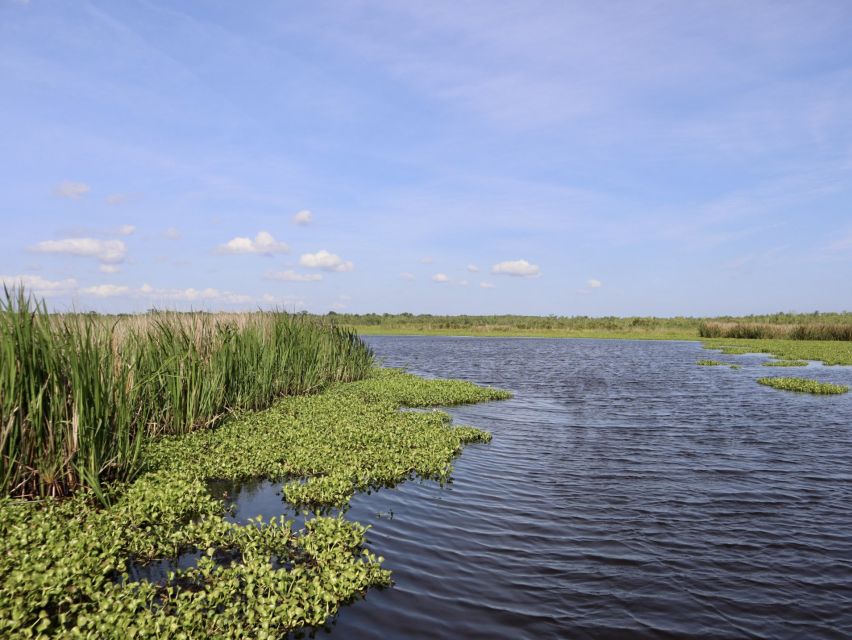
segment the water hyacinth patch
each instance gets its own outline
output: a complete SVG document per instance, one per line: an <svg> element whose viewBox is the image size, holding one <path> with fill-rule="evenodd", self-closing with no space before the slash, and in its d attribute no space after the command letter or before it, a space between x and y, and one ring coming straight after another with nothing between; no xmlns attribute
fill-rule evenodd
<svg viewBox="0 0 852 640"><path fill-rule="evenodd" d="M764 377L756 379L758 383L778 389L822 395L841 394L848 392L849 388L844 385L820 382L815 380L791 377Z"/></svg>
<svg viewBox="0 0 852 640"><path fill-rule="evenodd" d="M144 472L134 483L109 485L106 507L100 508L85 488L69 499L28 502L0 499L0 637L278 637L300 628L320 626L342 606L374 586L389 585L391 574L381 567L382 559L365 550L365 527L342 518L314 515L298 532L284 519L241 525L225 520L223 503L210 496L207 480L266 477L287 481L284 496L294 504L319 511L332 506L345 506L355 491L391 486L414 476L449 481L453 457L469 442L488 442L490 435L475 428L453 426L448 415L440 411L400 412L402 405L450 404L506 398L508 393L463 382L423 380L397 371L377 371L361 382L335 384L321 395L285 397L263 412L246 413L215 428L148 442L143 452ZM162 583L132 582L129 563L141 564L190 552L201 554L195 566L175 571ZM238 559L227 565L215 561L223 553Z"/></svg>

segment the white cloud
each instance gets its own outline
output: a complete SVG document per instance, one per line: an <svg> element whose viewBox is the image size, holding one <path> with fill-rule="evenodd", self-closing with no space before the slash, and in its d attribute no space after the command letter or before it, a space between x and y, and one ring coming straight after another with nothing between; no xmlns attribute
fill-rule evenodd
<svg viewBox="0 0 852 640"><path fill-rule="evenodd" d="M592 278L587 281L587 286L591 289L595 289L600 288L604 285L603 284L600 280Z"/></svg>
<svg viewBox="0 0 852 640"><path fill-rule="evenodd" d="M354 270L354 264L350 261L345 261L340 257L325 250L321 250L312 254L310 253L304 254L300 257L299 264L304 267L320 269L337 272L348 272Z"/></svg>
<svg viewBox="0 0 852 640"><path fill-rule="evenodd" d="M161 289L145 284L137 291L145 297L173 301L198 302L210 301L231 304L242 304L252 302L253 298L248 295L234 293L213 288L197 289L193 288L181 289Z"/></svg>
<svg viewBox="0 0 852 640"><path fill-rule="evenodd" d="M446 283L450 281L450 278L446 274L442 273L437 273L432 276L432 280L437 283Z"/></svg>
<svg viewBox="0 0 852 640"><path fill-rule="evenodd" d="M127 294L131 289L126 286L115 285L111 284L104 284L81 289L81 293L89 295L93 295L99 297L110 297Z"/></svg>
<svg viewBox="0 0 852 640"><path fill-rule="evenodd" d="M425 265L433 264L434 262L434 258L430 256L424 256L418 261L422 264L427 264Z"/></svg>
<svg viewBox="0 0 852 640"><path fill-rule="evenodd" d="M67 279L56 281L49 280L37 275L0 275L0 285L13 289L23 289L38 296L45 297L52 295L59 295L71 293L75 290L77 283L75 279Z"/></svg>
<svg viewBox="0 0 852 640"><path fill-rule="evenodd" d="M274 237L269 233L265 231L260 231L253 239L246 237L236 237L217 248L218 253L227 254L250 254L271 255L279 253L286 253L289 249L285 243L276 241Z"/></svg>
<svg viewBox="0 0 852 640"><path fill-rule="evenodd" d="M136 227L133 225L125 224L118 228L117 233L122 236L129 236L136 232Z"/></svg>
<svg viewBox="0 0 852 640"><path fill-rule="evenodd" d="M468 264L467 266L467 270L472 273L476 273L480 271L479 267L473 264Z"/></svg>
<svg viewBox="0 0 852 640"><path fill-rule="evenodd" d="M462 280L457 283L461 286L466 286L469 284L467 280Z"/></svg>
<svg viewBox="0 0 852 640"><path fill-rule="evenodd" d="M486 289L493 289L497 287L492 283L486 282L482 281L484 282L480 282L480 287Z"/></svg>
<svg viewBox="0 0 852 640"><path fill-rule="evenodd" d="M58 184L55 189L54 192L56 196L71 199L79 199L87 194L91 189L87 183L65 180Z"/></svg>
<svg viewBox="0 0 852 640"><path fill-rule="evenodd" d="M174 227L170 227L163 233L167 239L174 240L181 238L181 233L178 229Z"/></svg>
<svg viewBox="0 0 852 640"><path fill-rule="evenodd" d="M129 197L125 194L111 194L106 197L105 201L108 205L113 206L123 204L128 201Z"/></svg>
<svg viewBox="0 0 852 640"><path fill-rule="evenodd" d="M115 273L120 271L120 267L118 265L110 264L102 264L99 266L99 270L104 273Z"/></svg>
<svg viewBox="0 0 852 640"><path fill-rule="evenodd" d="M322 274L304 274L291 270L285 270L287 271L273 272L266 273L266 278L277 280L293 282L309 282L322 280Z"/></svg>
<svg viewBox="0 0 852 640"><path fill-rule="evenodd" d="M101 240L90 238L69 238L67 239L42 241L33 246L31 250L44 253L53 253L96 258L103 263L112 264L123 262L126 255L126 246L122 240Z"/></svg>
<svg viewBox="0 0 852 640"><path fill-rule="evenodd" d="M518 277L536 277L541 275L539 266L530 263L524 259L513 261L506 261L493 265L490 273L498 275L506 275Z"/></svg>
<svg viewBox="0 0 852 640"><path fill-rule="evenodd" d="M313 213L309 210L305 209L298 212L292 216L291 220L294 224L301 225L306 225L310 224L313 220Z"/></svg>
<svg viewBox="0 0 852 640"><path fill-rule="evenodd" d="M398 275L404 280L411 281L415 280L415 275L409 272L402 272Z"/></svg>

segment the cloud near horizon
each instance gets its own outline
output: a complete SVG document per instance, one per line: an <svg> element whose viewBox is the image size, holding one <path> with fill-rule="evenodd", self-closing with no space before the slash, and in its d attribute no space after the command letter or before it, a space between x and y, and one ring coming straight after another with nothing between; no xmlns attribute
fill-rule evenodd
<svg viewBox="0 0 852 640"><path fill-rule="evenodd" d="M299 273L293 270L284 270L286 271L273 272L269 272L265 275L268 279L291 282L308 282L321 281L324 277L320 274L314 274L316 273L307 274Z"/></svg>
<svg viewBox="0 0 852 640"><path fill-rule="evenodd" d="M246 237L236 237L221 245L217 249L217 253L234 255L241 254L254 254L270 256L270 255L286 253L290 250L287 244L276 240L273 235L266 231L260 231L253 239Z"/></svg>
<svg viewBox="0 0 852 640"><path fill-rule="evenodd" d="M40 242L31 247L32 251L43 253L62 254L83 257L92 257L106 264L116 264L124 261L127 251L125 243L119 240L100 240L92 238L68 238L61 240L49 240Z"/></svg>
<svg viewBox="0 0 852 640"><path fill-rule="evenodd" d="M354 266L353 262L343 260L340 256L331 253L324 249L314 253L310 253L302 254L298 263L303 267L319 269L335 272L350 272L354 270Z"/></svg>
<svg viewBox="0 0 852 640"><path fill-rule="evenodd" d="M4 286L10 289L23 289L36 295L44 297L48 297L54 295L64 295L73 292L77 286L77 281L72 278L61 280L50 280L37 275L0 275L0 285Z"/></svg>
<svg viewBox="0 0 852 640"><path fill-rule="evenodd" d="M497 275L503 275L528 278L533 277L537 277L541 275L539 266L531 263L524 259L520 259L515 261L506 261L495 264L491 269L491 273Z"/></svg>

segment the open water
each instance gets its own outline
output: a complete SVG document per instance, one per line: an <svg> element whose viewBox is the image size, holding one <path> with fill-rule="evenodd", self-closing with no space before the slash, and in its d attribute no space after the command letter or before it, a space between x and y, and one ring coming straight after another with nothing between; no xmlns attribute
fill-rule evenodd
<svg viewBox="0 0 852 640"><path fill-rule="evenodd" d="M356 495L346 517L370 525L369 545L393 572L394 588L370 591L365 598L343 609L331 626L331 639L530 638L852 638L852 394L822 397L781 391L757 385L755 378L766 375L799 375L852 385L852 368L812 365L806 369L771 369L761 366L767 355L720 356L689 342L401 337L369 337L368 341L387 366L402 366L420 375L459 378L513 390L515 399L450 409L456 423L472 424L493 432L492 444L468 446L455 463L454 483L447 487L415 481L369 495ZM278 515L283 507L275 485L261 482L237 495L237 516ZM743 369L696 366L696 360L709 357L741 364Z"/></svg>

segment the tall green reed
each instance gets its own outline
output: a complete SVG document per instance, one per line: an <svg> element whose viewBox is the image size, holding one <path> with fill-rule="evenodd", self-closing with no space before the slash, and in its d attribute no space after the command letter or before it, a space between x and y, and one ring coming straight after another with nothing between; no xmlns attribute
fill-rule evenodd
<svg viewBox="0 0 852 640"><path fill-rule="evenodd" d="M352 331L315 318L278 312L258 312L250 314L158 313L122 318L72 314L50 315L44 304L19 291L6 291L0 302L0 489L3 495L30 497L66 495L85 485L103 498L105 482L131 479L139 471L144 438L180 434L214 425L230 412L265 408L280 396L311 393L333 382L365 378L374 363L373 353Z"/></svg>

